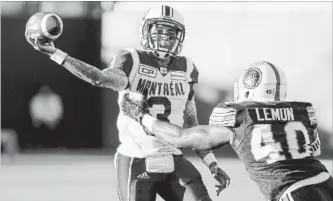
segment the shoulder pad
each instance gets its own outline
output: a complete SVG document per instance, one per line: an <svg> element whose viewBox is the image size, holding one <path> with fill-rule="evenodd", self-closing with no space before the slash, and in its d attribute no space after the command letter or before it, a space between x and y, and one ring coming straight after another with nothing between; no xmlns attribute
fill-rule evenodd
<svg viewBox="0 0 333 201"><path fill-rule="evenodd" d="M220 103L214 108L209 121L209 125L220 126L236 127L236 121L237 111L235 108L231 107L227 104L223 103Z"/></svg>

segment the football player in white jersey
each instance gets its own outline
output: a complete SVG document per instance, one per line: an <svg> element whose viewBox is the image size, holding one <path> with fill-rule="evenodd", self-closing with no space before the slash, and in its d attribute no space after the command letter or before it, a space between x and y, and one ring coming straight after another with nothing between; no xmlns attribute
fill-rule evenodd
<svg viewBox="0 0 333 201"><path fill-rule="evenodd" d="M146 92L148 97L149 111L155 118L181 126L190 127L198 125L196 115L196 108L193 96L194 92L193 87L198 81L198 72L191 59L178 55L181 51L185 35L185 27L183 18L179 12L169 6L162 5L148 10L142 21L140 28L142 50L132 49L121 50L112 60L109 67L102 70L71 57L59 49L55 48L53 43L44 44L32 39L28 34L26 37L28 42L36 49L49 55L51 59L64 67L78 77L96 86L109 88L120 92L119 101L127 91L142 93ZM156 192L166 200L174 201L181 200L187 200L191 201L198 200L205 201L211 200L199 172L182 154L181 150L158 138L135 121L120 112L117 124L121 143L115 156L115 165L117 173L117 183L120 200L147 201L155 200ZM215 178L219 183L217 190L218 194L225 188L229 178L218 166L214 154L210 151L197 151L198 155L202 158L204 163L208 166ZM179 184L179 178L185 188Z"/></svg>
<svg viewBox="0 0 333 201"><path fill-rule="evenodd" d="M142 101L138 101L139 105L126 95L122 104L122 111L139 122L147 129L168 142L178 148L188 148L198 150L214 149L226 144L230 144L244 164L251 178L256 182L265 198L270 201L333 201L333 179L323 164L315 157L320 155L320 142L318 134L315 110L310 103L285 101L287 93L287 83L284 72L269 62L256 62L249 66L235 85L235 102L221 103L215 107L210 118L210 125L205 125L184 129L166 122L162 122L147 114Z"/></svg>

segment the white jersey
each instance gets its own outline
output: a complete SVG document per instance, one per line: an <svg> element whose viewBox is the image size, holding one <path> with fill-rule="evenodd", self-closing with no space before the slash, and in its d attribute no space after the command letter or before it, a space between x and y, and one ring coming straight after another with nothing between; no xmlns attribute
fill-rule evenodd
<svg viewBox="0 0 333 201"><path fill-rule="evenodd" d="M118 103L120 103L124 93L129 92L136 92L142 94L144 90L148 90L148 94L147 98L149 106L149 111L151 115L159 119L182 127L184 122L183 117L187 101L193 96L193 83L196 83L198 78L198 72L192 62L192 61L184 57L174 57L168 66L161 67L157 64L155 56L150 52L142 51L131 49L121 55L122 59L118 59L121 63L116 65L120 66L128 76L129 80L129 84L127 89L119 93L119 98ZM179 155L183 153L178 149L166 142L151 135L148 135L142 126L132 119L126 116L120 111L117 123L121 145L118 148L118 152L131 157L140 157L164 155L168 154ZM113 66L114 66L117 61L114 61Z"/></svg>

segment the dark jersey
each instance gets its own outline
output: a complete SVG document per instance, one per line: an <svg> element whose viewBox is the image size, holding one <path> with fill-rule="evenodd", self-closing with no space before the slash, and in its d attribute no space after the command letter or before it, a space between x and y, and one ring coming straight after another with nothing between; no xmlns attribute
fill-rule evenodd
<svg viewBox="0 0 333 201"><path fill-rule="evenodd" d="M237 154L244 164L252 179L255 181L266 198L272 201L276 201L287 187L296 182L316 175L324 171L327 171L324 165L313 156L320 155L320 143L316 128L315 112L310 103L298 102L242 102L238 103L220 103L214 110L210 119L210 124L220 126L229 126L234 128L235 134L231 144Z"/></svg>

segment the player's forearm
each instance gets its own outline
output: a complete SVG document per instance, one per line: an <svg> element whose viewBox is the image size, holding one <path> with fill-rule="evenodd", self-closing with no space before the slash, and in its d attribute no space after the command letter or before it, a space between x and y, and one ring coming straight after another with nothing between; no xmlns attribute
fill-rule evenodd
<svg viewBox="0 0 333 201"><path fill-rule="evenodd" d="M206 150L211 149L211 138L204 137L207 136L206 129L205 131L204 126L199 126L188 129L184 129L176 125L167 122L161 121L147 114L145 114L142 119L142 125L146 127L149 130L156 136L163 139L178 148L186 148L196 150Z"/></svg>
<svg viewBox="0 0 333 201"><path fill-rule="evenodd" d="M82 79L96 86L111 88L115 90L122 90L126 88L127 84L127 77L125 73L121 70L119 69L113 69L111 72L110 70L106 73L93 66L81 61L68 56L67 56L64 61L64 62L63 66L73 74Z"/></svg>
<svg viewBox="0 0 333 201"><path fill-rule="evenodd" d="M97 86L110 88L114 90L121 90L125 89L128 83L128 79L126 75L123 71L119 69L115 69L104 72L97 68L84 62L69 56L63 52L58 49L50 58L64 67L74 75L85 81L90 83L93 85Z"/></svg>
<svg viewBox="0 0 333 201"><path fill-rule="evenodd" d="M67 56L64 60L63 64L61 65L64 67L73 74L81 79L90 83L94 85L100 85L102 81L101 81L103 76L100 70L97 68L91 65L87 64L86 63L76 59L69 56Z"/></svg>
<svg viewBox="0 0 333 201"><path fill-rule="evenodd" d="M178 126L167 122L161 121L152 116L148 114L145 114L142 119L142 125L147 128L150 132L154 134L156 137L161 138L170 143L176 146L178 143L179 139L181 136L181 128Z"/></svg>

